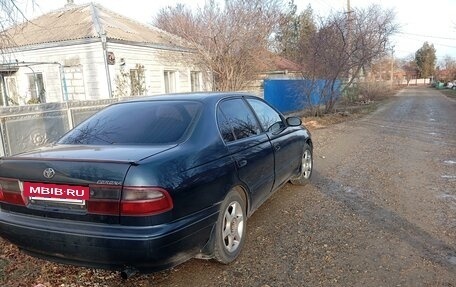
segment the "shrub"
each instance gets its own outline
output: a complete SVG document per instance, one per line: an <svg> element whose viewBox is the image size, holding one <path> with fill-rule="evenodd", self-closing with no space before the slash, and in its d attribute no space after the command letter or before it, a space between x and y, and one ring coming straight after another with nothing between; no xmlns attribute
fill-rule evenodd
<svg viewBox="0 0 456 287"><path fill-rule="evenodd" d="M391 95L394 91L390 83L384 82L359 82L354 84L350 87L346 89L345 100L349 102L354 102L372 100L377 100Z"/></svg>

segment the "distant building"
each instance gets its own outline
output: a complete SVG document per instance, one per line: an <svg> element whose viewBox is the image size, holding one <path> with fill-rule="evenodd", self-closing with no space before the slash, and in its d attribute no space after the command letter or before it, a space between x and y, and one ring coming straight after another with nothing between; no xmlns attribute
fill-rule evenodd
<svg viewBox="0 0 456 287"><path fill-rule="evenodd" d="M303 77L302 70L303 72L303 67L296 63L292 61L271 52L266 51L264 52L263 61L259 65L259 70L261 71L256 80L251 82L248 89L253 92L262 95L264 87L264 80L271 79L302 79Z"/></svg>
<svg viewBox="0 0 456 287"><path fill-rule="evenodd" d="M4 31L10 38L9 43L1 43L0 74L0 106L13 105L42 102L58 102L62 101L100 99L138 95L180 92L202 91L211 90L211 77L209 72L200 70L196 64L197 55L183 39L154 27L146 25L125 17L96 4L75 5L70 0L64 8L48 13L37 18Z"/></svg>

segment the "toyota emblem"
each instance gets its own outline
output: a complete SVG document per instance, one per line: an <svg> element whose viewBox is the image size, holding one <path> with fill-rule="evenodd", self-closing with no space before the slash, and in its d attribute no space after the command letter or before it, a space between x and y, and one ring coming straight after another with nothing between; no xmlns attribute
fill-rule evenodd
<svg viewBox="0 0 456 287"><path fill-rule="evenodd" d="M55 170L52 168L46 168L43 172L44 177L49 179L53 178L55 174Z"/></svg>

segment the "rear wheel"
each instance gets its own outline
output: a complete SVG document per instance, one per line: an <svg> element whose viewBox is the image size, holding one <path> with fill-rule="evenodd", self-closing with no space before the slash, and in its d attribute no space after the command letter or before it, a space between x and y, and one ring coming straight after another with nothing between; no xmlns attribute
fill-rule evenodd
<svg viewBox="0 0 456 287"><path fill-rule="evenodd" d="M222 203L221 206L215 232L216 232L214 251L214 258L219 262L225 264L231 263L233 261L237 258L245 242L246 228L246 204L243 196L236 190L231 190Z"/></svg>
<svg viewBox="0 0 456 287"><path fill-rule="evenodd" d="M312 151L309 145L305 144L301 162L300 173L297 177L291 180L291 183L297 185L306 185L310 180L310 178L312 174L313 164L313 160Z"/></svg>

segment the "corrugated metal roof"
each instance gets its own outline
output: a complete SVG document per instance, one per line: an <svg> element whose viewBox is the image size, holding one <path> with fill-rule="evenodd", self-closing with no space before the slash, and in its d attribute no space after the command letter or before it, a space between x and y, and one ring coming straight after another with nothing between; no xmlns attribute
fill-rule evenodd
<svg viewBox="0 0 456 287"><path fill-rule="evenodd" d="M4 31L11 37L11 44L2 48L20 47L41 44L60 42L75 40L95 38L99 37L95 21L99 23L101 30L105 32L108 39L145 44L155 44L163 46L185 48L189 48L189 45L182 39L159 29L133 20L109 10L98 4L91 3L82 5L71 5L59 10L52 11L37 18Z"/></svg>
<svg viewBox="0 0 456 287"><path fill-rule="evenodd" d="M262 61L258 64L261 71L268 72L282 71L295 72L299 72L303 70L302 66L294 62L269 51L262 51Z"/></svg>

